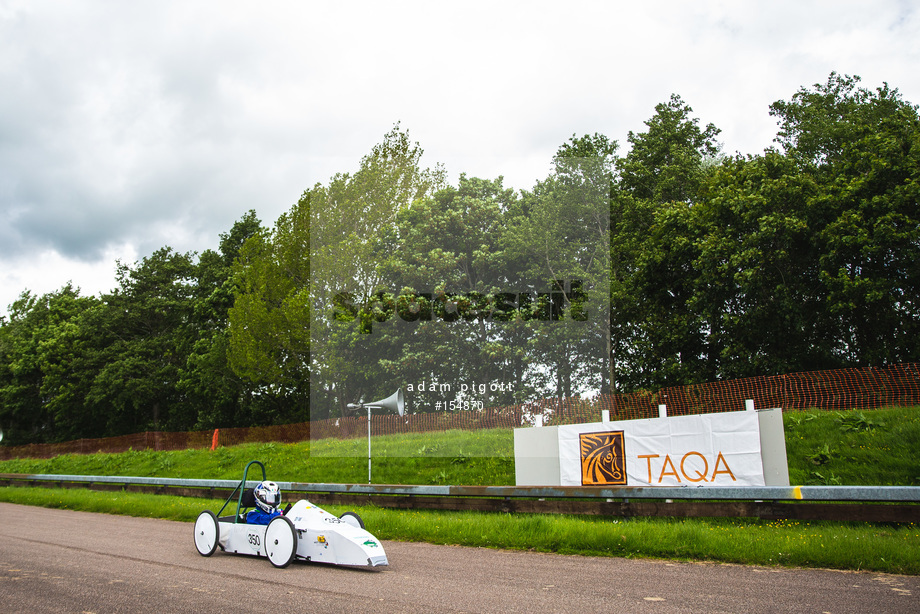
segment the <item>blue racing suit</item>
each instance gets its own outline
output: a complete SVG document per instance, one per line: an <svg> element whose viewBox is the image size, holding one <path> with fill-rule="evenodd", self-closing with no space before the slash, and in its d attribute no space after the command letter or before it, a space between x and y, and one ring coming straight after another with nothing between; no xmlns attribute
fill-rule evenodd
<svg viewBox="0 0 920 614"><path fill-rule="evenodd" d="M265 525L269 524L271 520L278 516L282 515L282 512L276 509L270 513L266 513L257 508L248 512L245 517L247 524L254 524Z"/></svg>

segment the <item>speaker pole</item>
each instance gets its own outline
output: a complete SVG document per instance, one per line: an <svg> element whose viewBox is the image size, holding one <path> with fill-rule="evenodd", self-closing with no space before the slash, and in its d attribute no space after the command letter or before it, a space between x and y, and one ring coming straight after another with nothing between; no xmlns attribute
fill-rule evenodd
<svg viewBox="0 0 920 614"><path fill-rule="evenodd" d="M371 477L371 407L369 404L367 407L367 415L368 447L368 482L369 486L372 482Z"/></svg>
<svg viewBox="0 0 920 614"><path fill-rule="evenodd" d="M399 416L403 416L405 412L405 407L404 396L400 387L397 391L388 398L368 403L354 403L346 405L350 409L356 409L367 408L367 427L368 449L368 484L372 484L371 449L371 408L391 410L395 410Z"/></svg>

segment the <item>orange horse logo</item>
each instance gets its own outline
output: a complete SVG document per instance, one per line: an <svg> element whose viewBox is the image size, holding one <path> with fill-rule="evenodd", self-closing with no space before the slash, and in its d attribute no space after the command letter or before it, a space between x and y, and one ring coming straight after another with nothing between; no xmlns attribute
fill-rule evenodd
<svg viewBox="0 0 920 614"><path fill-rule="evenodd" d="M610 432L587 433L580 434L580 447L582 467L582 485L627 485L627 479L625 465L625 454L624 435L623 431L608 431Z"/></svg>

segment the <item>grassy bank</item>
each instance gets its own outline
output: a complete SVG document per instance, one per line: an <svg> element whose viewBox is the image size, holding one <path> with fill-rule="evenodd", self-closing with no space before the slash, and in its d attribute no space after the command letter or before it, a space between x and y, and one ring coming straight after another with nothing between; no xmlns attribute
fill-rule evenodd
<svg viewBox="0 0 920 614"><path fill-rule="evenodd" d="M920 407L909 407L861 411L800 411L783 414L790 479L791 484L862 485L920 485L920 455L916 454L920 446Z"/></svg>
<svg viewBox="0 0 920 614"><path fill-rule="evenodd" d="M920 407L843 412L811 411L788 412L783 416L791 484L892 485L920 485ZM367 482L366 438L350 440L325 440L295 444L259 443L225 448L159 452L146 450L114 454L64 455L50 459L25 459L0 461L0 472L58 474L152 476L190 478L239 479L245 463L256 458L266 464L270 478L279 481L342 483L363 483ZM514 484L513 433L509 430L457 431L380 436L373 439L373 479L374 483L426 484L503 485Z"/></svg>
<svg viewBox="0 0 920 614"><path fill-rule="evenodd" d="M451 513L363 508L358 511L379 538L578 554L655 557L769 565L789 565L920 574L920 528L914 525L892 526L860 523L780 522L723 519L595 518L514 514ZM793 484L894 485L920 485L920 408L896 408L858 412L801 411L784 414L790 479ZM293 444L250 444L228 448L168 452L132 451L122 454L66 455L51 459L20 459L0 462L0 472L59 474L151 476L191 478L239 479L246 462L255 459L265 462L270 480L361 484L367 481L366 439ZM511 430L434 433L374 437L374 483L496 485L514 484L513 437ZM224 503L139 494L32 488L0 488L0 500L37 505L192 521L205 507L218 508ZM329 505L330 511L341 512L345 509Z"/></svg>
<svg viewBox="0 0 920 614"><path fill-rule="evenodd" d="M278 481L329 483L367 483L367 440L361 438L353 440L325 440L292 444L268 443L246 444L212 451L205 449L158 452L148 450L111 454L64 455L49 459L19 459L0 462L0 472L15 473L152 476L185 478L240 479L246 463L258 459L265 464L269 478ZM375 483L424 484L505 485L514 483L513 437L512 431L495 429L480 431L452 431L437 433L417 433L373 437L373 479Z"/></svg>

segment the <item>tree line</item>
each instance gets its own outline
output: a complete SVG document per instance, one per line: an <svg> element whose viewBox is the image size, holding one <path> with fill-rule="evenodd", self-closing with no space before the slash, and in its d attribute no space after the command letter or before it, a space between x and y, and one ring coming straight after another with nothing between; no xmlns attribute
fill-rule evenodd
<svg viewBox="0 0 920 614"><path fill-rule="evenodd" d="M117 263L115 289L92 298L70 285L40 297L25 290L0 323L0 422L5 444L60 441L150 430L183 430L285 423L345 415L349 403L386 397L398 386L412 386L412 411L445 411L449 400L468 406L520 403L548 396L618 392L787 372L917 361L920 320L920 120L918 109L887 84L868 90L854 77L832 73L826 82L802 89L768 108L779 124L774 146L757 155L724 154L715 124L701 125L690 106L677 95L658 105L641 130L627 134L625 147L603 134L574 136L558 148L547 177L528 189L507 188L502 180L462 176L451 185L442 166L424 167L421 147L397 124L354 170L312 187L269 228L251 210L220 236L219 249L187 254L165 247L133 264Z"/></svg>

